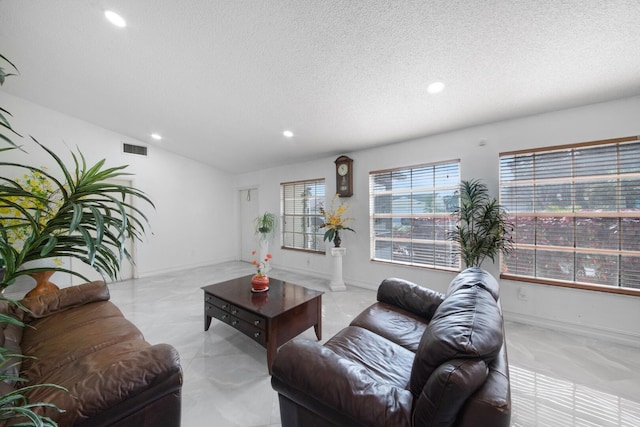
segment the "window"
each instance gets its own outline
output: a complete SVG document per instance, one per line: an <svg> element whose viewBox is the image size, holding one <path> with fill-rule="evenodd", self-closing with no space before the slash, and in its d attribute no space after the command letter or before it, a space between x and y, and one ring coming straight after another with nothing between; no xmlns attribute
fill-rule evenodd
<svg viewBox="0 0 640 427"><path fill-rule="evenodd" d="M638 137L633 137L521 152L500 154L500 202L507 210L514 225L514 251L503 259L502 275L554 284L576 285L585 288L640 294L640 143Z"/></svg>
<svg viewBox="0 0 640 427"><path fill-rule="evenodd" d="M454 243L447 240L447 231L455 227L455 221L449 214L458 204L460 180L459 161L452 161L447 163L424 165L392 170L371 172L369 180L370 190L370 220L371 256L373 260L440 269L455 270L460 269L460 258L457 254Z"/></svg>
<svg viewBox="0 0 640 427"><path fill-rule="evenodd" d="M325 196L325 186L324 179L281 183L281 209L283 220L282 234L283 248L295 249L324 252L323 231L317 228L324 222L319 209L324 204Z"/></svg>

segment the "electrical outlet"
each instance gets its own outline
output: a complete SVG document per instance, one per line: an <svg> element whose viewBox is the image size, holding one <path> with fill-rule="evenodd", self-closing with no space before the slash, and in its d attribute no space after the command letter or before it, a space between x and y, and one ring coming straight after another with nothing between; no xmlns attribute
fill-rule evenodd
<svg viewBox="0 0 640 427"><path fill-rule="evenodd" d="M517 296L518 300L525 301L528 299L526 290L524 288L520 287L521 288L518 288Z"/></svg>

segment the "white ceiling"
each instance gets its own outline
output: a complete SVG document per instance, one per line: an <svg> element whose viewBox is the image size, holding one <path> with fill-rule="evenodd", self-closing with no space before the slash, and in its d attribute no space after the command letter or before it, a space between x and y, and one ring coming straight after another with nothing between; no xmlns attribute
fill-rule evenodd
<svg viewBox="0 0 640 427"><path fill-rule="evenodd" d="M494 121L640 94L640 0L465 0L400 0L396 1L350 0L0 0L0 51L18 66L21 76L5 82L4 91L142 141L210 164L224 171L240 172L334 155ZM112 26L102 15L108 8L120 13L129 25L123 29ZM428 95L426 86L437 79L448 85L442 94ZM165 137L159 144L149 138L153 131ZM287 140L282 134L285 129L293 130L295 137Z"/></svg>

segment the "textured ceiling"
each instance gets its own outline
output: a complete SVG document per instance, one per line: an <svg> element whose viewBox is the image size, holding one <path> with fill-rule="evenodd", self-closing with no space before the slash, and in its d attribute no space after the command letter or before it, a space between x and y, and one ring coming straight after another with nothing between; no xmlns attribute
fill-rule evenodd
<svg viewBox="0 0 640 427"><path fill-rule="evenodd" d="M640 94L640 0L435 1L311 0L135 0L0 0L0 51L18 66L21 76L4 84L7 92L123 134L210 164L224 171L240 172L337 154L499 120ZM108 8L120 13L129 25L122 30L109 24L102 13ZM442 94L427 95L426 86L437 79L448 85ZM160 144L149 139L152 132L161 133L165 138ZM286 128L296 133L291 140L281 136Z"/></svg>

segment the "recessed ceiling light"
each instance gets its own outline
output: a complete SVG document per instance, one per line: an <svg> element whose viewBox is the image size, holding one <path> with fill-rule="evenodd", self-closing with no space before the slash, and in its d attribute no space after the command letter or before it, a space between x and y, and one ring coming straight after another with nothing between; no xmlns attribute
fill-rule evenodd
<svg viewBox="0 0 640 427"><path fill-rule="evenodd" d="M127 26L125 21L121 16L116 13L112 11L107 10L106 12L105 10L105 17L114 25L119 27L123 27Z"/></svg>
<svg viewBox="0 0 640 427"><path fill-rule="evenodd" d="M156 133L152 133L154 134L151 134L151 137L155 140L162 140L162 136Z"/></svg>
<svg viewBox="0 0 640 427"><path fill-rule="evenodd" d="M284 132L283 130L283 136L285 136L287 138L292 138L294 136L293 132L289 130L285 130Z"/></svg>
<svg viewBox="0 0 640 427"><path fill-rule="evenodd" d="M445 86L444 82L437 81L428 85L427 89L428 93L432 94L436 94L439 93L443 91L445 87Z"/></svg>

